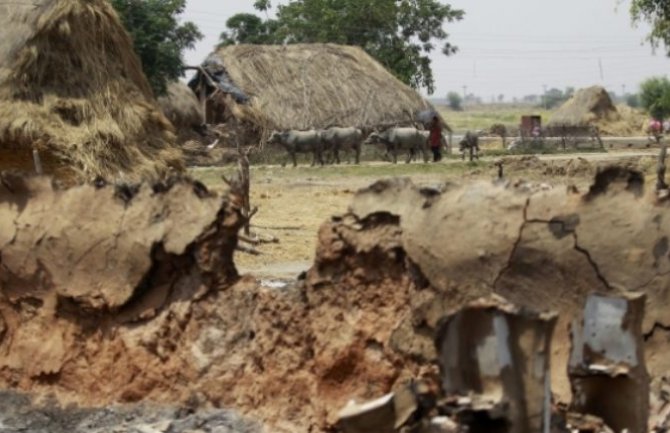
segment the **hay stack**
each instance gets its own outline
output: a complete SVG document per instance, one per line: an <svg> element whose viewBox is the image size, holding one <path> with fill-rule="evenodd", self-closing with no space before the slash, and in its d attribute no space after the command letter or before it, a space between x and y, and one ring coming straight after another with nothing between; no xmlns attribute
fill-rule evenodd
<svg viewBox="0 0 670 433"><path fill-rule="evenodd" d="M195 130L193 129L203 124L203 115L200 103L191 89L185 84L181 82L173 82L168 85L168 90L167 94L158 98L158 102L162 111L171 122L176 129L179 138L179 142L183 142L194 137Z"/></svg>
<svg viewBox="0 0 670 433"><path fill-rule="evenodd" d="M574 96L560 107L552 116L548 124L549 127L580 127L620 121L620 116L609 95L604 88L597 86L591 87L579 90Z"/></svg>
<svg viewBox="0 0 670 433"><path fill-rule="evenodd" d="M648 116L642 110L638 109L632 108L624 104L621 104L616 107L620 117L620 121L609 122L605 122L599 125L600 131L603 135L616 136L647 136Z"/></svg>
<svg viewBox="0 0 670 433"><path fill-rule="evenodd" d="M209 57L203 66L220 78L225 96L216 110L215 117L223 112L239 121L249 123L259 130L324 128L335 125L346 126L371 127L398 124L411 124L417 112L434 109L423 97L400 81L359 47L324 44L298 44L283 46L241 45L223 47ZM212 65L218 67L218 71L212 70ZM208 115L213 109L208 106Z"/></svg>
<svg viewBox="0 0 670 433"><path fill-rule="evenodd" d="M159 177L173 168L181 169L181 153L174 145L175 138L170 123L158 109L138 58L134 53L131 40L110 4L104 0L17 0L0 4L0 27L3 33L0 39L0 168L15 168L32 170L32 149L38 149L46 163L46 171L67 179L87 179L99 175L109 179L133 179Z"/></svg>
<svg viewBox="0 0 670 433"><path fill-rule="evenodd" d="M216 128L203 128L203 112L200 102L189 86L181 82L175 82L168 85L168 93L158 98L160 108L176 129L178 142L181 148L185 162L187 166L216 166L236 162L239 155L235 149L223 148L224 143L228 142L228 137ZM212 149L207 147L218 139L220 144Z"/></svg>

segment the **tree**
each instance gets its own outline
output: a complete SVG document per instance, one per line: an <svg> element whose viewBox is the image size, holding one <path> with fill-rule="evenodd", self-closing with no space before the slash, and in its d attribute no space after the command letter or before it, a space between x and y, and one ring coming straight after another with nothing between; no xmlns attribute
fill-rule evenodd
<svg viewBox="0 0 670 433"><path fill-rule="evenodd" d="M501 137L503 149L506 149L507 145L506 143L507 133L507 129L505 125L500 123L497 123L492 125L489 131L492 134Z"/></svg>
<svg viewBox="0 0 670 433"><path fill-rule="evenodd" d="M641 84L640 101L642 107L649 112L652 117L657 120L663 120L670 116L670 80L664 77L654 77L646 80Z"/></svg>
<svg viewBox="0 0 670 433"><path fill-rule="evenodd" d="M266 12L272 7L271 5L271 1L269 0L255 0L254 3L254 8L260 11Z"/></svg>
<svg viewBox="0 0 670 433"><path fill-rule="evenodd" d="M237 44L269 44L278 43L275 34L277 25L276 21L272 20L263 21L261 18L253 14L244 13L237 14L228 19L226 23L228 30L220 35L221 41L219 46L223 46Z"/></svg>
<svg viewBox="0 0 670 433"><path fill-rule="evenodd" d="M447 95L448 104L451 109L455 111L461 111L462 109L462 97L456 92L449 92Z"/></svg>
<svg viewBox="0 0 670 433"><path fill-rule="evenodd" d="M635 94L627 94L625 100L626 104L630 107L633 108L639 108L640 104L639 95Z"/></svg>
<svg viewBox="0 0 670 433"><path fill-rule="evenodd" d="M456 48L447 41L448 35L443 28L445 23L462 19L464 12L435 0L370 0L363 2L359 0L294 0L284 5L279 5L276 18L259 19L262 25L248 17L242 18L232 17L227 24L228 30L222 34L222 44L247 43L281 44L286 43L333 43L359 46L384 65L399 79L415 88L426 88L429 94L434 93L434 81L429 54L433 52L439 41L443 53L448 56L456 52ZM253 3L256 9L267 13L270 6L269 1L260 0Z"/></svg>
<svg viewBox="0 0 670 433"><path fill-rule="evenodd" d="M631 6L630 10L634 23L645 21L651 24L652 28L651 32L647 37L653 47L657 47L662 43L666 48L667 55L670 55L670 9L667 0L633 0Z"/></svg>
<svg viewBox="0 0 670 433"><path fill-rule="evenodd" d="M574 88L569 87L564 91L556 88L552 88L545 93L542 97L542 106L550 109L555 108L567 101L574 93Z"/></svg>
<svg viewBox="0 0 670 433"><path fill-rule="evenodd" d="M177 80L183 73L183 51L194 47L195 42L203 37L196 25L191 22L180 23L178 17L184 10L186 0L111 0L112 5L118 13L125 27L132 37L135 50L141 60L144 72L155 94L160 95L166 92L168 82Z"/></svg>

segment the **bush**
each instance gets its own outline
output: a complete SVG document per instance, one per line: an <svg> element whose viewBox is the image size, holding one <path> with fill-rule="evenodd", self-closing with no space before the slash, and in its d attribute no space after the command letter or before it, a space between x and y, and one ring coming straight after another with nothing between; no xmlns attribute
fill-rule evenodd
<svg viewBox="0 0 670 433"><path fill-rule="evenodd" d="M451 109L455 111L461 111L462 109L462 102L463 102L462 98L458 93L454 92L449 92L447 96L448 104Z"/></svg>
<svg viewBox="0 0 670 433"><path fill-rule="evenodd" d="M648 111L653 118L657 120L663 120L670 116L670 80L664 77L654 77L648 79L641 84L640 102L643 108Z"/></svg>

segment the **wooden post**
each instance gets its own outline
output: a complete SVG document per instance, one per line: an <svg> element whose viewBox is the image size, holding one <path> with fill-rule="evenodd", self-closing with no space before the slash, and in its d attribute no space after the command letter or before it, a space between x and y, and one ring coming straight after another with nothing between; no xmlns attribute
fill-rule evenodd
<svg viewBox="0 0 670 433"><path fill-rule="evenodd" d="M665 181L667 152L667 146L663 145L661 148L658 160L657 167L657 177L656 190L659 191L663 190L668 189L668 185Z"/></svg>
<svg viewBox="0 0 670 433"><path fill-rule="evenodd" d="M240 183L243 204L242 205L244 217L247 219L244 227L244 234L248 237L250 234L250 220L251 216L250 193L250 172L248 156L250 150L242 151L240 149L239 154L240 154L238 162L239 169Z"/></svg>
<svg viewBox="0 0 670 433"><path fill-rule="evenodd" d="M34 164L35 170L38 175L42 175L43 171L41 161L38 150L37 149L33 149L32 153Z"/></svg>
<svg viewBox="0 0 670 433"><path fill-rule="evenodd" d="M199 80L198 87L198 94L202 112L203 119L202 120L202 124L205 125L207 124L207 99L205 81L202 75Z"/></svg>
<svg viewBox="0 0 670 433"><path fill-rule="evenodd" d="M599 133L599 129L596 127L595 126L593 130L595 137L596 141L597 141L600 148L603 149L605 148L604 144L601 138Z"/></svg>

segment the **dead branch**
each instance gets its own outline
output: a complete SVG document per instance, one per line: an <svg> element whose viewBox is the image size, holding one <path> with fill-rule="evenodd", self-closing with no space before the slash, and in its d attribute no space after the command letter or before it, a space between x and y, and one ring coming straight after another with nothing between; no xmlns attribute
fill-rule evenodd
<svg viewBox="0 0 670 433"><path fill-rule="evenodd" d="M264 238L257 234L256 238L260 243L267 244L276 244L280 243L279 239L277 237L269 235L265 237Z"/></svg>
<svg viewBox="0 0 670 433"><path fill-rule="evenodd" d="M239 234L238 237L239 240L247 243L253 245L259 245L261 242L257 239L253 239L255 238L248 237L242 234Z"/></svg>
<svg viewBox="0 0 670 433"><path fill-rule="evenodd" d="M266 226L256 225L252 225L250 226L258 229L269 230L291 231L295 231L302 230L305 228L302 226Z"/></svg>
<svg viewBox="0 0 670 433"><path fill-rule="evenodd" d="M262 255L262 253L252 247L238 244L235 250L245 253L256 256Z"/></svg>
<svg viewBox="0 0 670 433"><path fill-rule="evenodd" d="M279 239L273 236L269 236L264 238L257 234L254 234L254 236L250 237L243 235L238 235L238 239L243 241L252 245L279 243Z"/></svg>

